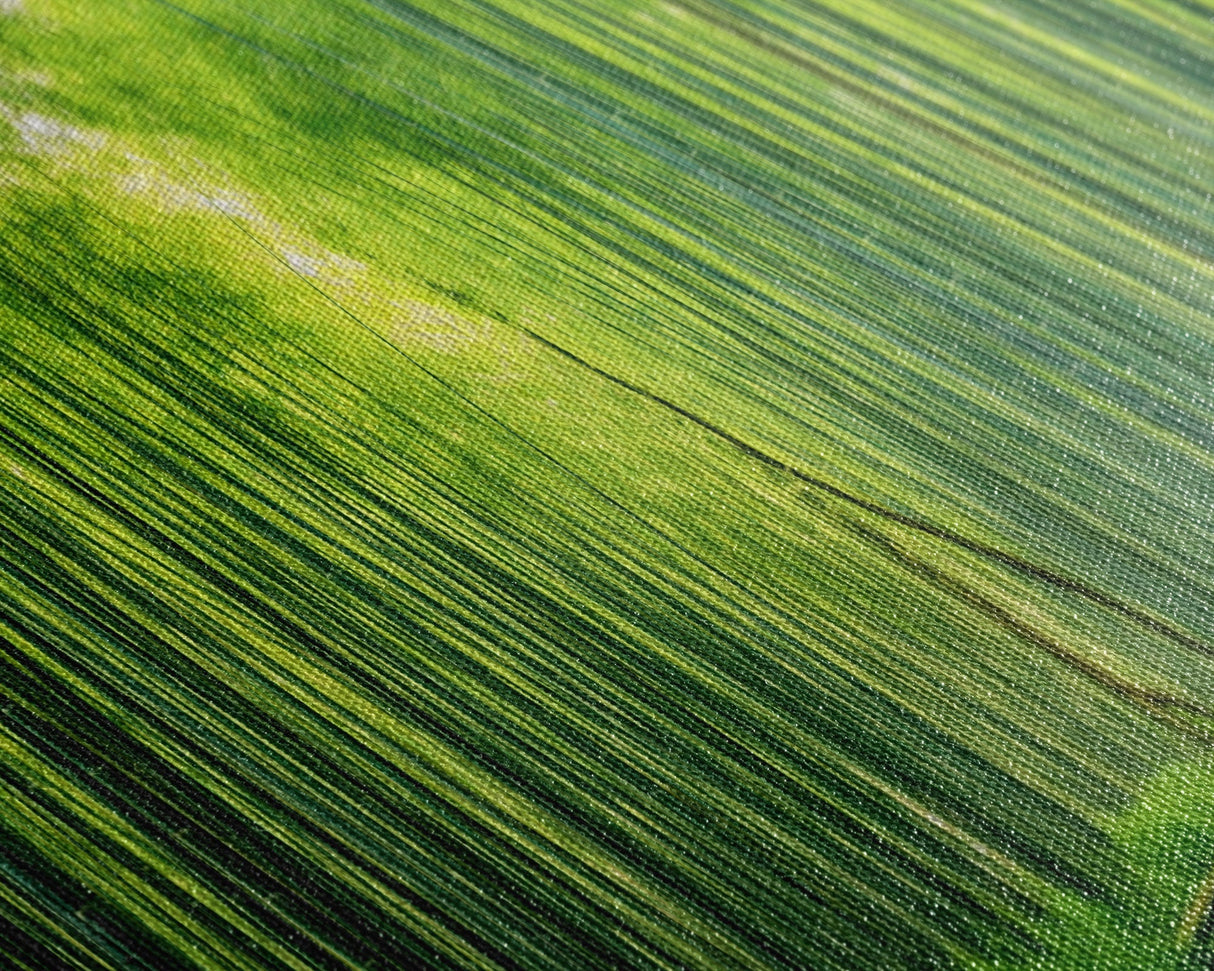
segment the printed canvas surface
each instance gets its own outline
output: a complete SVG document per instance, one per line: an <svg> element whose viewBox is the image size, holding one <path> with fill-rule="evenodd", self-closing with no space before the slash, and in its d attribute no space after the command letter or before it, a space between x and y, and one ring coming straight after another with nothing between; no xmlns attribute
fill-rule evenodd
<svg viewBox="0 0 1214 971"><path fill-rule="evenodd" d="M1214 2L1169 0L0 0L0 966L25 969L551 969L1203 969L1214 960Z"/></svg>

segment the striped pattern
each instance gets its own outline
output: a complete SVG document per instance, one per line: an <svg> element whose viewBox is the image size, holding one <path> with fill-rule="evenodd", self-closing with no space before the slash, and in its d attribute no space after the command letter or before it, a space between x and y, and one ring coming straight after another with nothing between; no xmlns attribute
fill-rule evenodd
<svg viewBox="0 0 1214 971"><path fill-rule="evenodd" d="M1214 961L1214 601L1212 499L1214 7L1203 0L900 0L527 0L177 0L0 0L0 954L25 969L1210 967Z"/></svg>

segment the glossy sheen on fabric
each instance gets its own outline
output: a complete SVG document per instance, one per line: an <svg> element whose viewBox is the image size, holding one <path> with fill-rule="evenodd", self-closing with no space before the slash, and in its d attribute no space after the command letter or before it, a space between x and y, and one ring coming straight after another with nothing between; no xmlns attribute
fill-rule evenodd
<svg viewBox="0 0 1214 971"><path fill-rule="evenodd" d="M1214 5L1204 0L529 0L0 0L0 965L29 969L580 969L1212 968L1214 954Z"/></svg>

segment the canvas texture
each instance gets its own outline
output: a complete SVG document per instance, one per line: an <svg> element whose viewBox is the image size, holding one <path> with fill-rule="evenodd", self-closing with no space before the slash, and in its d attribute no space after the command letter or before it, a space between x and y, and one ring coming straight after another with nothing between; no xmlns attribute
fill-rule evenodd
<svg viewBox="0 0 1214 971"><path fill-rule="evenodd" d="M0 966L24 969L535 969L1185 969L1214 967L1214 3L1185 0L0 0Z"/></svg>

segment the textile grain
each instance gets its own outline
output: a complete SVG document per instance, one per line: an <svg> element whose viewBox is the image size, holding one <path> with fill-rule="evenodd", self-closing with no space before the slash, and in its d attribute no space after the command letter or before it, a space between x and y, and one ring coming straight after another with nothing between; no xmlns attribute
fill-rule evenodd
<svg viewBox="0 0 1214 971"><path fill-rule="evenodd" d="M1214 7L1203 0L610 0L285 0L0 0L0 957L22 969L1197 968L1214 967L1214 491L1214 229Z"/></svg>

